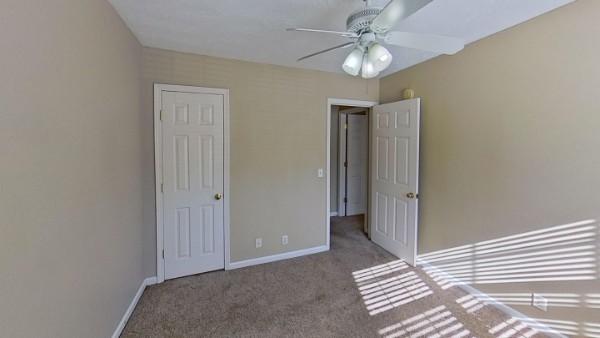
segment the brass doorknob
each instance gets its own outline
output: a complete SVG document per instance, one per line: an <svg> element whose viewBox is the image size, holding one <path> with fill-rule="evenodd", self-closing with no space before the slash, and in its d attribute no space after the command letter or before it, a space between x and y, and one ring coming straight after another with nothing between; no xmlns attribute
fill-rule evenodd
<svg viewBox="0 0 600 338"><path fill-rule="evenodd" d="M414 199L416 196L414 193L410 192L406 194L406 197L410 199Z"/></svg>
<svg viewBox="0 0 600 338"><path fill-rule="evenodd" d="M221 200L223 196L221 195L223 194L218 193L216 194L215 194L214 198L217 200Z"/></svg>

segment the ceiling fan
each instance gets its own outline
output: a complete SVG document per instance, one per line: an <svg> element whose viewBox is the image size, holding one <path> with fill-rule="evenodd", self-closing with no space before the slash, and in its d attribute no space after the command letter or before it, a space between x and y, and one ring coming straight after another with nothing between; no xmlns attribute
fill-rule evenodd
<svg viewBox="0 0 600 338"><path fill-rule="evenodd" d="M341 48L354 47L345 60L342 67L345 72L353 76L360 74L363 78L374 78L392 63L392 54L381 44L387 44L428 51L440 54L454 54L464 48L464 41L458 38L427 34L423 34L395 31L389 31L399 22L405 19L430 3L433 0L391 0L384 8L372 7L369 0L364 0L366 7L351 14L346 20L347 32L302 28L288 28L287 31L294 31L329 34L337 35L352 40L346 43L307 55L298 59L297 62Z"/></svg>

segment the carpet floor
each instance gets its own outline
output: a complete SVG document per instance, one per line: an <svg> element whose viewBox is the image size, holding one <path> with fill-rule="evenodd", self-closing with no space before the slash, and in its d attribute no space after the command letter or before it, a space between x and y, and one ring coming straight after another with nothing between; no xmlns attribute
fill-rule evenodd
<svg viewBox="0 0 600 338"><path fill-rule="evenodd" d="M331 250L323 253L235 270L211 272L168 281L147 288L125 328L121 337L390 337L503 337L507 338L528 337L543 337L543 335L511 318L494 307L479 303L457 287L444 289L422 269L410 267L367 239L361 230L363 217L332 217Z"/></svg>

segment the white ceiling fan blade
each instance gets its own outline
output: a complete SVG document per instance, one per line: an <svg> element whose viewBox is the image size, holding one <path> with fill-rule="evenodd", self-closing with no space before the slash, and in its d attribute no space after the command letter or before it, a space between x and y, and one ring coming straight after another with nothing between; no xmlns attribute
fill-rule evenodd
<svg viewBox="0 0 600 338"><path fill-rule="evenodd" d="M300 28L288 28L287 31L297 31L302 32L319 33L332 34L341 36L346 37L355 38L359 36L356 33L348 32L335 31L325 30L316 29Z"/></svg>
<svg viewBox="0 0 600 338"><path fill-rule="evenodd" d="M332 51L336 49L348 47L355 44L355 42L349 42L339 45L320 51L307 55L298 59L297 62L299 62L308 58L316 56L327 52Z"/></svg>
<svg viewBox="0 0 600 338"><path fill-rule="evenodd" d="M384 33L390 30L400 21L413 14L431 2L433 0L391 0L371 23L371 30L376 33Z"/></svg>
<svg viewBox="0 0 600 338"><path fill-rule="evenodd" d="M398 46L444 54L452 55L458 52L464 48L464 40L458 38L436 35L412 33L395 31L388 32L384 38L385 43Z"/></svg>

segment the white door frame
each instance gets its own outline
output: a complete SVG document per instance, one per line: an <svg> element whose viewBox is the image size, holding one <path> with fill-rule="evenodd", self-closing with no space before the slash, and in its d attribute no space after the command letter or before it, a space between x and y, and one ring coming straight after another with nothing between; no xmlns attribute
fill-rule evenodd
<svg viewBox="0 0 600 338"><path fill-rule="evenodd" d="M338 206L337 215L341 216L345 206L344 201L340 197L346 194L345 190L346 168L339 164L343 163L346 159L346 152L341 150L346 148L347 144L346 133L342 133L342 129L345 124L341 119L341 115L344 114L346 115L358 113L365 112L365 107L357 107L338 112L340 116L338 127L338 154L337 152L338 160ZM366 112L367 119L369 118L368 109ZM367 194L367 201L368 199L368 192Z"/></svg>
<svg viewBox="0 0 600 338"><path fill-rule="evenodd" d="M379 103L375 101L368 101L348 99L328 98L327 103L326 137L326 204L325 220L326 224L326 240L327 250L330 250L330 224L331 192L331 174L330 176L331 165L331 105L338 105L371 108Z"/></svg>
<svg viewBox="0 0 600 338"><path fill-rule="evenodd" d="M202 87L175 85L154 83L154 136L155 158L155 187L156 209L156 264L157 282L160 283L164 282L163 233L164 229L163 218L163 195L161 191L162 179L162 128L161 123L162 91L224 95L224 188L223 194L224 210L223 220L224 230L224 265L226 270L230 270L230 200L229 195L230 189L230 132L229 128L230 120L229 93L229 89L206 88Z"/></svg>

